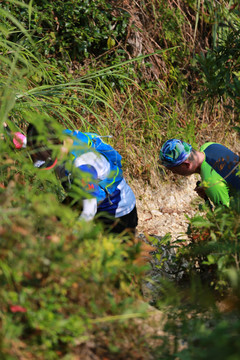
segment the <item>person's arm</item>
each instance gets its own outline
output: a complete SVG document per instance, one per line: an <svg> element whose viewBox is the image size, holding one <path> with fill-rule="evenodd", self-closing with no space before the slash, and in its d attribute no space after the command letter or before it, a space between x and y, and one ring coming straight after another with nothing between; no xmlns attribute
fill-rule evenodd
<svg viewBox="0 0 240 360"><path fill-rule="evenodd" d="M81 189L86 195L85 199L93 200L91 201L83 201L86 205L86 211L83 210L83 218L87 213L87 218L90 218L89 215L90 212L96 214L99 202L104 200L107 197L104 191L99 185L100 179L104 179L109 175L110 171L110 165L106 158L99 154L90 151L83 154L75 159L74 164L80 171L79 175L78 183Z"/></svg>
<svg viewBox="0 0 240 360"><path fill-rule="evenodd" d="M215 205L224 205L229 206L229 190L226 182L206 161L202 164L201 169L201 174L200 174L202 179L201 184L204 189L207 196L212 202Z"/></svg>
<svg viewBox="0 0 240 360"><path fill-rule="evenodd" d="M80 220L83 219L86 221L91 221L94 217L97 212L97 199L95 198L91 198L93 199L84 199L83 202L83 209L81 214L79 218Z"/></svg>
<svg viewBox="0 0 240 360"><path fill-rule="evenodd" d="M229 195L229 190L227 185L223 179L221 179L215 184L210 184L206 189L206 194L211 201L212 201L214 205L224 205L228 207L229 205L230 200Z"/></svg>
<svg viewBox="0 0 240 360"><path fill-rule="evenodd" d="M89 196L89 198L83 199L82 203L83 205L83 209L79 219L83 219L86 221L91 221L94 217L97 212L97 196L98 190L97 177L97 173L94 167L89 165L81 165L77 167L82 173L82 188Z"/></svg>

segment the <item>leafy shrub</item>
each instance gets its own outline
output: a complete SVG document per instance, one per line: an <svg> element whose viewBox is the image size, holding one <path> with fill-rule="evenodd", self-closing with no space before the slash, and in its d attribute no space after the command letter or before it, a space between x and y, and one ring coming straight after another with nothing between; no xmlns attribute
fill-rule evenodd
<svg viewBox="0 0 240 360"><path fill-rule="evenodd" d="M205 215L196 215L191 219L188 232L190 241L189 245L184 248L180 251L183 256L187 256L189 263L189 270L191 274L199 274L204 283L215 291L220 295L230 291L239 291L240 277L240 260L239 256L240 242L240 200L238 195L231 202L231 206L228 208L221 206L217 207L213 212L209 210Z"/></svg>
<svg viewBox="0 0 240 360"><path fill-rule="evenodd" d="M104 234L100 225L87 224L76 221L80 214L58 203L57 191L58 184L50 176L40 172L36 174L24 152L15 154L5 144L1 149L1 170L0 207L2 216L0 222L1 248L0 271L1 335L0 358L11 359L20 351L25 358L31 351L36 358L55 359L73 351L77 344L86 341L102 323L126 317L125 312L133 314L138 311L143 312L135 305L131 285L133 277L141 270L131 263L138 250L130 243L122 244L122 238ZM111 343L116 345L113 334Z"/></svg>
<svg viewBox="0 0 240 360"><path fill-rule="evenodd" d="M239 348L238 335L240 327L239 315L240 281L240 260L239 256L240 244L240 198L236 197L232 200L229 208L219 206L213 212L209 210L206 214L196 215L189 220L188 243L182 244L183 238L175 243L181 242L181 246L177 249L177 254L172 265L179 265L186 273L177 281L167 281L166 277L159 280L161 285L158 298L156 303L159 308L164 310L168 304L169 309L163 335L158 337L162 343L153 350L154 358L161 359L206 359L217 356L220 360L231 359L239 359ZM169 259L165 259L167 264Z"/></svg>
<svg viewBox="0 0 240 360"><path fill-rule="evenodd" d="M68 56L71 60L77 60L81 62L87 57L91 55L99 56L116 45L117 42L123 40L126 35L125 31L128 23L128 17L127 13L115 8L112 4L104 0L91 1L87 0L61 1L40 1L36 0L28 3L30 7L20 6L11 2L4 1L4 8L11 12L16 18L20 19L22 26L29 29L36 44L38 51L47 57L58 57L68 60ZM16 42L21 39L21 34L13 30L10 40Z"/></svg>
<svg viewBox="0 0 240 360"><path fill-rule="evenodd" d="M239 75L240 73L239 61L240 53L239 41L240 31L231 31L228 36L224 44L219 46L212 50L208 50L205 56L203 55L197 55L196 58L198 62L198 66L200 67L202 76L201 83L203 89L199 96L210 99L216 98L229 97L234 101L238 108L240 107L239 91L240 87Z"/></svg>
<svg viewBox="0 0 240 360"><path fill-rule="evenodd" d="M154 358L161 360L171 360L175 359L188 360L203 360L216 357L221 360L237 360L239 357L239 352L240 348L238 339L240 327L240 322L238 317L231 314L219 314L215 316L206 312L204 314L196 313L188 309L190 313L174 314L169 320L168 324L165 328L165 331L168 332L167 336L161 336L162 345L153 350Z"/></svg>
<svg viewBox="0 0 240 360"><path fill-rule="evenodd" d="M135 300L138 296L138 286L133 287L133 279L141 275L142 269L131 263L140 248L127 241L122 245L122 238L104 234L100 225L86 224L76 221L80 213L58 203L62 195L61 188L53 175L34 170L27 151L15 152L11 145L11 140L5 137L5 141L0 141L0 200L1 214L0 223L1 249L0 270L1 294L0 357L4 359L16 358L20 352L22 358L33 357L37 359L57 359L77 352L79 344L86 344L89 338L98 338L99 333L103 334L108 325L110 335L106 344L106 353L114 353L115 358L123 350L118 347L117 331L128 326L133 330L135 325L129 324L128 319L144 315L146 307L139 307ZM24 131L28 122L41 123L47 119L52 125L65 122L71 125L71 113L83 119L83 126L88 122L75 109L80 108L82 112L93 114L92 104L101 103L108 106L108 93L94 89L94 80L106 71L110 76L114 71L102 70L88 74L80 80L66 82L63 74L44 62L40 55L38 59L22 45L28 34L23 34L21 45L6 40L1 43L9 51L1 55L1 92L2 98L0 111L1 115L1 134L3 130L3 121L7 122L13 132L18 127ZM35 83L32 76L44 74L41 85ZM123 320L124 325L111 325L115 320L119 321ZM58 76L48 77L48 69L54 72ZM132 352L130 345L126 345L126 355ZM102 85L98 79L97 86ZM44 128L46 137L48 129ZM104 126L99 120L99 126Z"/></svg>

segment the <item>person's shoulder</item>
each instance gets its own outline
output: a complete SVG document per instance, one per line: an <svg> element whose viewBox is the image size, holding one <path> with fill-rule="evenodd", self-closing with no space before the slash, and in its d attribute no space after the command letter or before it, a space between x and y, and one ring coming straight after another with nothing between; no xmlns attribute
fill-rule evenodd
<svg viewBox="0 0 240 360"><path fill-rule="evenodd" d="M86 164L93 165L105 163L105 162L108 163L110 162L101 154L95 151L93 151L89 150L76 157L75 161L74 159L75 164L80 162Z"/></svg>
<svg viewBox="0 0 240 360"><path fill-rule="evenodd" d="M211 145L220 145L220 144L213 142L208 142L204 143L200 148L200 151L204 151L205 149Z"/></svg>
<svg viewBox="0 0 240 360"><path fill-rule="evenodd" d="M207 149L208 148L212 150L229 152L233 153L233 151L231 150L226 146L219 143L213 142L208 142L204 144L200 147L200 151L203 151Z"/></svg>
<svg viewBox="0 0 240 360"><path fill-rule="evenodd" d="M201 147L201 151L205 153L206 158L211 162L217 161L218 162L222 162L224 161L228 163L230 162L234 162L235 163L239 161L239 155L234 152L224 145L217 143L206 143Z"/></svg>

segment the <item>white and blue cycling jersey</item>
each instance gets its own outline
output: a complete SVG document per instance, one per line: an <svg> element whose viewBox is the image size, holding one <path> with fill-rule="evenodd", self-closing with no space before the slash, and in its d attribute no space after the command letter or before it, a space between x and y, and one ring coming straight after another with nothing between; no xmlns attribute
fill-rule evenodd
<svg viewBox="0 0 240 360"><path fill-rule="evenodd" d="M99 185L102 181L112 176L109 162L103 155L89 151L77 157L74 161L74 166L83 172L88 174L92 177L92 182L87 184L91 193L92 198L90 199L83 200L83 209L81 217L89 220L93 218L97 212L106 212L115 217L118 218L128 214L132 211L136 204L135 196L132 190L123 177L115 191L110 194L107 193L106 190Z"/></svg>

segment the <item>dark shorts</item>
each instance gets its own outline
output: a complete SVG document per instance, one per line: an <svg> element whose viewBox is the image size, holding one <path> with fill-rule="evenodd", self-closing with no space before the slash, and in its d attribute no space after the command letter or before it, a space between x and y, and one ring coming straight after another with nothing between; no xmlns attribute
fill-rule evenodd
<svg viewBox="0 0 240 360"><path fill-rule="evenodd" d="M130 213L118 218L115 218L111 217L105 213L98 213L97 220L102 222L105 228L111 232L120 234L124 231L128 232L129 233L134 234L137 226L138 224L138 218L136 205Z"/></svg>

